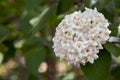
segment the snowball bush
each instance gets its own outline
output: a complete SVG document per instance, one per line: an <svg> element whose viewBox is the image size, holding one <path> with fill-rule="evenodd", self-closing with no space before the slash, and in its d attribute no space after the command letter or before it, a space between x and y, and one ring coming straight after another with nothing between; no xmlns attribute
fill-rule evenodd
<svg viewBox="0 0 120 80"><path fill-rule="evenodd" d="M61 62L63 60L69 64L75 64L80 63L85 65L86 62L94 63L94 60L98 58L98 54L100 49L103 49L102 44L104 44L108 39L111 32L108 28L109 23L107 19L106 20L102 13L99 13L96 8L94 10L92 9L85 8L85 11L83 12L79 11L75 11L74 13L67 15L65 17L61 22L56 29L56 31L55 35L53 39L53 44L54 42L53 48L56 56L59 57L60 57Z"/></svg>

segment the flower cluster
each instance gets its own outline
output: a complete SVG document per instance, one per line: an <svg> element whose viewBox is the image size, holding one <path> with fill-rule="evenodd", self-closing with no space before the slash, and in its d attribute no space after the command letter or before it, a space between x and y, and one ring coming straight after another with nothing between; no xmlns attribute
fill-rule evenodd
<svg viewBox="0 0 120 80"><path fill-rule="evenodd" d="M69 64L75 64L79 63L84 64L87 62L94 63L94 60L98 58L97 52L98 54L99 52L100 51L98 50L103 49L102 44L104 44L108 39L111 32L108 28L109 23L107 19L106 20L102 13L99 13L96 8L94 9L95 10L86 8L84 12L78 11L77 11L73 13L65 16L65 17L61 22L56 29L55 37L53 39L53 44L54 42L53 48L56 56L59 57L60 57L61 62L63 60Z"/></svg>

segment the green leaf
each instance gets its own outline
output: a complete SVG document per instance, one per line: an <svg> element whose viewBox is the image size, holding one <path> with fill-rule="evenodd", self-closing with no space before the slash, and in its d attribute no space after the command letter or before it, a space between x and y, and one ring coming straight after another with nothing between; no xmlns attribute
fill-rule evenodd
<svg viewBox="0 0 120 80"><path fill-rule="evenodd" d="M35 73L37 74L30 74L28 80L45 80L41 77L43 76L39 73Z"/></svg>
<svg viewBox="0 0 120 80"><path fill-rule="evenodd" d="M111 64L111 57L108 51L104 49L103 50L102 49L98 55L100 57L96 60L95 61L93 64L88 63L85 65L80 65L82 70L86 76L87 76L88 80L108 80L109 70L109 68Z"/></svg>
<svg viewBox="0 0 120 80"><path fill-rule="evenodd" d="M2 43L6 46L7 50L5 50L4 55L4 62L9 60L11 58L15 57L16 50L14 46L14 40L13 39L11 40L7 40Z"/></svg>
<svg viewBox="0 0 120 80"><path fill-rule="evenodd" d="M38 72L38 68L42 61L43 62L44 61L46 54L45 49L43 48L39 48L41 49L35 48L37 49L33 49L27 52L26 56L25 54L25 59L28 70L32 72L33 73L37 73Z"/></svg>
<svg viewBox="0 0 120 80"><path fill-rule="evenodd" d="M0 52L0 66L2 62L4 57L3 53Z"/></svg>
<svg viewBox="0 0 120 80"><path fill-rule="evenodd" d="M70 9L73 5L74 4L74 0L59 0L58 6L57 9L57 13L58 15L63 13Z"/></svg>
<svg viewBox="0 0 120 80"><path fill-rule="evenodd" d="M0 78L0 79L1 80L6 80L1 77Z"/></svg>
<svg viewBox="0 0 120 80"><path fill-rule="evenodd" d="M33 35L38 31L44 27L44 25L52 14L53 14L54 11L56 6L55 5L49 8L47 8L36 18L31 22L36 21L34 23L36 24L32 26L34 26L34 28L32 30Z"/></svg>
<svg viewBox="0 0 120 80"><path fill-rule="evenodd" d="M28 9L30 10L35 8L36 7L40 4L42 0L26 0L26 4Z"/></svg>
<svg viewBox="0 0 120 80"><path fill-rule="evenodd" d="M27 39L26 39L23 44L23 45L22 49L21 47L22 51L27 52L28 50L41 47L47 44L48 44L44 38L43 37L41 38L32 37Z"/></svg>
<svg viewBox="0 0 120 80"><path fill-rule="evenodd" d="M115 24L110 24L108 28L112 31L111 32L110 36L118 36L118 31L119 23L113 23Z"/></svg>
<svg viewBox="0 0 120 80"><path fill-rule="evenodd" d="M104 14L105 18L109 20L107 21L114 22L114 16L113 12L115 12L111 10L111 12L109 12L109 9L111 9L111 7L107 7L107 9L102 9L100 12Z"/></svg>
<svg viewBox="0 0 120 80"><path fill-rule="evenodd" d="M118 66L112 70L111 72L112 76L116 79L114 80L120 80L120 67Z"/></svg>
<svg viewBox="0 0 120 80"><path fill-rule="evenodd" d="M106 7L112 0L104 0L98 8L99 11Z"/></svg>
<svg viewBox="0 0 120 80"><path fill-rule="evenodd" d="M91 1L92 0L83 0L84 4L86 7L90 7Z"/></svg>
<svg viewBox="0 0 120 80"><path fill-rule="evenodd" d="M108 42L107 41L104 45L104 47L105 47L108 52L109 50L109 54L110 53L117 57L118 56L120 55L120 47L119 47L112 43Z"/></svg>
<svg viewBox="0 0 120 80"><path fill-rule="evenodd" d="M10 30L5 27L7 26L4 26L0 25L0 42L4 40L9 34L10 36L11 31Z"/></svg>
<svg viewBox="0 0 120 80"><path fill-rule="evenodd" d="M43 44L44 40L43 42L44 38L40 38L32 37L33 38L29 38L24 42L24 46L27 47L33 46L34 48L37 47L43 46Z"/></svg>
<svg viewBox="0 0 120 80"><path fill-rule="evenodd" d="M104 10L102 9L106 9L106 7L108 7L112 2L112 0L94 0L97 2L91 6L94 8L95 6L98 10L99 11Z"/></svg>
<svg viewBox="0 0 120 80"><path fill-rule="evenodd" d="M39 80L35 75L31 74L30 73L28 80Z"/></svg>
<svg viewBox="0 0 120 80"><path fill-rule="evenodd" d="M113 0L115 7L116 11L119 12L120 12L120 3L119 5L120 1L120 0Z"/></svg>
<svg viewBox="0 0 120 80"><path fill-rule="evenodd" d="M35 16L30 12L32 11L24 10L20 18L21 23L22 27L22 30L23 32L28 34L32 28L32 25L30 25L29 20L33 17Z"/></svg>

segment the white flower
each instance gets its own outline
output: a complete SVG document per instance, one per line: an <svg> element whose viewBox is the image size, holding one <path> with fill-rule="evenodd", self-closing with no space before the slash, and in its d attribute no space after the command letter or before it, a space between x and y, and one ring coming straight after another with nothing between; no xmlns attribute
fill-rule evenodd
<svg viewBox="0 0 120 80"><path fill-rule="evenodd" d="M53 44L54 42L53 48L56 56L59 57L60 57L61 62L63 60L70 64L75 64L79 63L84 64L87 62L94 63L94 60L98 58L98 54L100 49L103 49L102 44L104 44L108 39L111 32L108 28L109 23L107 19L106 20L102 13L99 13L96 8L94 9L95 10L86 8L84 12L78 11L77 11L73 13L65 16L65 17L61 22L56 29L56 31L55 35L53 39Z"/></svg>

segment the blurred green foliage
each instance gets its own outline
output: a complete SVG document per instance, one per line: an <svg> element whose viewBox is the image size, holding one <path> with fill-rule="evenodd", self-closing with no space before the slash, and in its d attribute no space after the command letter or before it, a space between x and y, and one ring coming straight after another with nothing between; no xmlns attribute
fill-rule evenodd
<svg viewBox="0 0 120 80"><path fill-rule="evenodd" d="M81 65L81 67L84 72L88 77L89 80L107 80L108 78L109 73L108 70L109 72L109 67L111 64L111 57L108 51L104 49L102 50L101 50L99 54L97 55L99 55L99 59L94 62L94 64L87 63L85 66Z"/></svg>
<svg viewBox="0 0 120 80"><path fill-rule="evenodd" d="M110 23L109 29L112 31L111 36L115 37L120 38L120 32L118 29L120 21L120 0L0 0L0 52L0 66L7 64L7 62L13 59L18 60L16 59L18 55L21 55L25 57L25 64L24 68L27 68L26 71L29 77L28 80L56 80L56 78L53 79L49 77L51 69L55 72L55 67L50 68L49 70L49 66L55 66L57 61L57 59L55 59L54 54L52 48L52 36L53 38L55 32L55 28L64 16L64 15L68 14L77 10L79 10L83 11L85 7L89 7L92 8L96 7L101 13L103 13ZM112 56L116 57L120 56L120 49L119 45L120 43L120 39L118 39L117 44L117 45L110 42L107 42L104 46L106 50L104 50L100 53L100 57L96 62L96 63L92 65L88 63L86 66L82 66L83 71L86 75L88 79L89 80L106 80L108 76L109 67L111 62L109 52ZM120 65L116 65L118 66L113 69L111 69L111 74L110 78L114 78L114 80L119 80L120 78L118 75L120 75ZM57 77L58 80L65 80L69 79L74 80L87 80L80 78L76 79L72 77L73 78L70 78L72 74L73 77L74 75L68 71L66 74L61 75L65 77L61 78L61 77ZM38 71L39 66L42 62L46 62L48 63L48 69L46 72L39 74ZM2 76L0 80L2 80L2 78L4 78L8 80L16 80L9 77L7 78L3 77ZM114 60L111 65L116 64ZM21 76L21 79L16 79L19 80L23 80ZM111 40L114 42L115 40L116 39ZM20 67L22 65L18 63ZM51 65L49 65L50 62Z"/></svg>

